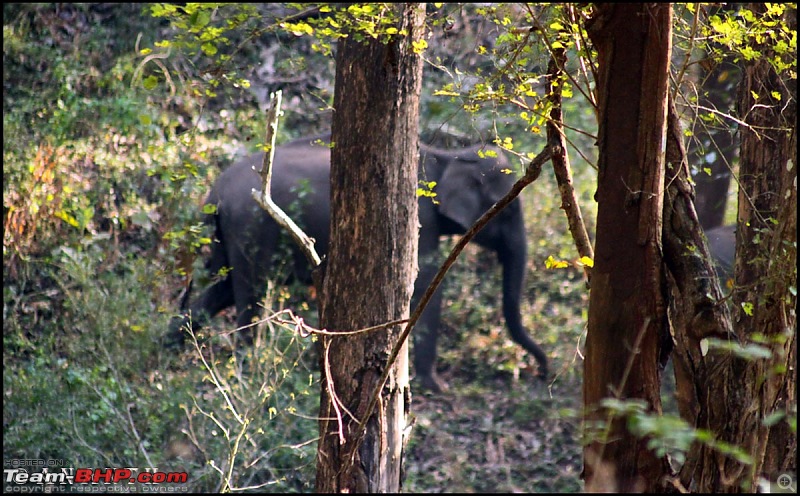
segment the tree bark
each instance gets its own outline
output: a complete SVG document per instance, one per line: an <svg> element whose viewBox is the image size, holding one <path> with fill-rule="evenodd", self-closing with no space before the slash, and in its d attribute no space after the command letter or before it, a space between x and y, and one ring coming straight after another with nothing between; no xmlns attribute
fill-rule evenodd
<svg viewBox="0 0 800 496"><path fill-rule="evenodd" d="M765 341L772 354L771 358L744 362L739 380L750 386L753 392L751 415L741 415L740 435L746 450L754 456L753 473L774 480L781 473L796 469L796 434L789 429L788 416L773 426L766 426L763 420L776 413L794 414L789 407L796 404L796 374L793 369L796 353L796 272L797 202L796 80L777 73L768 60L776 55L771 46L757 46L763 56L745 63L739 95L739 112L747 126L742 128L735 275L733 298L735 326L738 334L753 342ZM796 30L796 9L787 9L787 25ZM747 7L758 16L766 11L765 4L751 4Z"/></svg>
<svg viewBox="0 0 800 496"><path fill-rule="evenodd" d="M386 13L394 16L396 28L409 34L392 36L387 44L368 37L361 43L352 36L340 39L337 48L331 167L331 236L321 298L320 319L322 327L332 332L353 330L407 317L417 271L417 244L418 222L416 190L418 154L418 113L422 71L421 58L413 52L411 43L422 39L425 4L393 4ZM320 357L322 382L316 492L398 492L401 488L403 450L410 397L407 346L393 365L386 361L403 327L394 326L381 330L345 336L322 336ZM385 367L392 367L373 415L363 418Z"/></svg>
<svg viewBox="0 0 800 496"><path fill-rule="evenodd" d="M676 346L674 355L678 398L681 415L696 428L712 433L713 441L694 442L680 473L680 486L698 492L754 492L759 476L773 482L779 474L796 472L796 435L787 421L796 409L796 377L793 369L796 358L796 227L796 87L793 80L777 75L768 60L775 55L768 47L752 47L761 51L762 56L745 64L740 88L741 150L735 279L732 301L733 320L709 264L706 243L699 237L685 165L678 168L680 151L669 160L679 175L667 179L670 185L666 213L670 229L665 229L665 259L674 278L675 312L671 312ZM725 349L704 347L712 337L741 348L757 346L770 356L743 356ZM680 130L676 123L671 129L667 152L680 147ZM724 443L751 459L734 456ZM758 15L762 5L749 6Z"/></svg>
<svg viewBox="0 0 800 496"><path fill-rule="evenodd" d="M598 4L587 29L598 54L599 145L598 210L597 231L584 368L584 402L586 423L606 423L606 435L589 443L584 450L586 491L610 490L655 492L661 488L670 468L665 457L658 457L647 448L648 439L635 436L626 429L626 418L615 417L600 404L605 398L644 400L647 411L661 413L659 363L664 357L664 343L669 340L663 291L661 249L667 95L672 9L670 4Z"/></svg>

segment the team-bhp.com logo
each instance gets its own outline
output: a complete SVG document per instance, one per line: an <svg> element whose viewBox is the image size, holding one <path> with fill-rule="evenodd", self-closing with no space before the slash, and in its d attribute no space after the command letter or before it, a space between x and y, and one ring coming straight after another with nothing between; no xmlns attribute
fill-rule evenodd
<svg viewBox="0 0 800 496"><path fill-rule="evenodd" d="M36 464L32 463L18 463L22 460L14 460L15 463L6 463L4 470L4 492L29 493L34 492L184 492L189 488L176 485L188 483L188 474L184 472L165 472L154 469L124 468L69 468L48 462Z"/></svg>

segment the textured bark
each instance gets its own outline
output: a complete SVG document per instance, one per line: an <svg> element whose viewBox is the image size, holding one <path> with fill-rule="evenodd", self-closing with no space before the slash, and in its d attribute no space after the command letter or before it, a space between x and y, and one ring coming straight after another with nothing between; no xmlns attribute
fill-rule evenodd
<svg viewBox="0 0 800 496"><path fill-rule="evenodd" d="M735 329L742 338L749 341L766 336L772 355L770 359L748 361L742 364L739 380L750 386L750 406L744 403L734 443L739 441L754 458L753 473L773 480L781 472L796 471L796 435L790 432L785 420L772 427L764 425L764 419L776 412L783 411L790 415L789 407L796 404L796 374L794 370L796 350L796 295L792 291L796 286L797 199L796 81L776 73L767 59L775 55L770 46L755 46L765 55L745 64L739 95L739 113L748 126L741 129L740 176L734 292L733 296ZM796 30L796 9L787 9L791 16L785 21ZM765 11L764 4L749 4L749 8L757 15ZM752 315L747 315L744 304L753 304ZM738 482L746 484L749 477L742 477ZM786 372L776 374L776 366Z"/></svg>
<svg viewBox="0 0 800 496"><path fill-rule="evenodd" d="M353 330L407 317L417 270L417 230L418 220L416 192L418 151L418 111L422 69L421 58L412 51L410 42L422 39L425 4L396 4L391 7L397 19L396 27L409 33L385 43L370 38L361 44L351 37L338 41L331 161L331 237L321 299L321 325L332 332ZM349 336L321 337L322 390L316 492L397 492L401 489L402 454L409 402L407 346L393 365L385 362L402 329L397 326ZM373 393L386 366L392 367L377 406L370 418L364 418Z"/></svg>
<svg viewBox="0 0 800 496"><path fill-rule="evenodd" d="M584 368L584 396L585 418L588 423L608 422L611 416L599 403L606 398L645 400L649 412L660 412L660 362L668 335L662 276L661 243L664 173L664 143L666 130L668 65L671 45L671 4L599 4L587 28L598 55L599 145L598 210L597 231ZM654 492L662 488L670 467L665 457L658 457L646 447L648 438L640 438L627 431L625 418L612 419L607 438L593 440L584 450L586 491L605 490Z"/></svg>
<svg viewBox="0 0 800 496"><path fill-rule="evenodd" d="M796 405L796 298L791 288L796 287L796 88L793 81L782 81L769 64L770 50L757 46L765 56L745 64L740 91L739 117L747 124L742 129L736 268L733 298L733 322L711 270L705 243L698 235L698 221L691 204L685 161L674 178L670 178L665 214L670 229L665 229L665 257L674 281L675 302L672 317L676 346L674 355L680 414L696 427L710 431L716 440L733 445L752 457L752 463L744 463L706 443L694 443L679 474L682 486L696 492L754 492L758 476L773 481L782 473L796 474L796 434L792 432L785 417L773 425L765 425L764 420L781 411L791 416ZM722 350L701 351L703 339L713 337L745 345L757 344L769 349L772 357L746 359ZM673 166L681 163L680 131L674 118L668 143ZM744 311L746 305L752 304L751 316ZM751 10L758 13L761 6L752 5ZM770 95L780 92L779 101ZM757 105L752 93L759 95Z"/></svg>
<svg viewBox="0 0 800 496"><path fill-rule="evenodd" d="M665 264L667 268L670 300L669 312L674 344L672 356L676 380L676 397L681 417L694 427L714 432L711 418L718 418L731 408L729 401L735 401L733 395L726 395L719 386L725 383L727 375L733 373L730 354L716 350L703 351L702 340L710 338L725 340L734 339L729 308L725 302L693 201L694 191L689 179L688 163L682 141L683 135L674 106L670 105L668 136L667 140L668 186L665 194L663 243ZM695 443L691 448L681 469L678 479L683 488L694 490L702 473L704 460L714 456L714 452L706 443Z"/></svg>

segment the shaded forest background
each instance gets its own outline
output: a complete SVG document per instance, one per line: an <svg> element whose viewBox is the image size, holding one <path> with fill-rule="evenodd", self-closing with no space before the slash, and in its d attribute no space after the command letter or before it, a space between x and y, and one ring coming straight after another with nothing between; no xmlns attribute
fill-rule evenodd
<svg viewBox="0 0 800 496"><path fill-rule="evenodd" d="M5 4L4 9L4 458L61 459L69 466L127 466L189 471L191 490L214 490L229 470L237 486L277 491L309 491L313 484L319 393L312 340L273 323L261 326L254 348L240 346L231 314L213 321L209 352L165 350L163 340L169 319L177 313L189 272L203 285L202 257L209 235L200 222L200 206L212 181L227 164L258 145L264 133L263 109L270 91L283 90L284 106L278 142L330 130L334 61L313 48L314 40L281 30L258 30L296 12L276 3L257 6L257 16L235 17L243 29L226 33L237 49L226 67L240 78L215 87L207 84L214 70L201 52L186 57L155 44L176 34L167 19L153 17L148 6L121 4ZM547 384L534 379L535 363L507 338L502 318L499 268L491 255L473 246L465 254L446 284L439 368L451 391L438 397L414 394L411 409L414 423L405 463L407 492L576 492L581 490L580 391L588 296L580 266L547 269L546 259L573 261L576 257L551 172L523 192L530 253L523 312L526 326L548 352L555 375ZM514 152L540 151L545 138L518 122L516 109L490 105L471 113L460 99L436 92L448 84L475 85L475 75L497 69L479 50L504 44L502 27L475 7L445 6L431 16L446 21L432 26L423 83L421 141L447 147L492 141L497 132L514 138ZM594 232L595 115L581 99L567 99L565 108L575 179L590 234ZM264 298L268 308L290 308L314 324L317 304L306 288L277 281ZM244 411L263 411L246 442L236 443L239 427L226 405L230 400ZM530 65L546 68L547 54L532 54ZM720 156L707 145L694 148L697 157ZM667 386L664 399L667 411L676 414ZM734 199L723 216L733 221ZM734 101L718 102L729 113Z"/></svg>

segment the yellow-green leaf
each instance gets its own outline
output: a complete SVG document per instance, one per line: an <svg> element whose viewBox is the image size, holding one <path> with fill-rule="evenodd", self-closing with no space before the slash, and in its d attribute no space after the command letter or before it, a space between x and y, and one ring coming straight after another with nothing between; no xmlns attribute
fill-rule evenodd
<svg viewBox="0 0 800 496"><path fill-rule="evenodd" d="M202 44L201 48L204 53L208 56L212 56L216 54L218 50L215 44L208 42Z"/></svg>
<svg viewBox="0 0 800 496"><path fill-rule="evenodd" d="M570 266L569 262L561 260L561 261L556 260L552 255L549 255L545 261L545 267L548 269L557 269L566 268Z"/></svg>
<svg viewBox="0 0 800 496"><path fill-rule="evenodd" d="M428 46L428 44L426 40L421 39L421 40L416 41L412 41L412 48L414 53L419 54L423 52Z"/></svg>
<svg viewBox="0 0 800 496"><path fill-rule="evenodd" d="M434 96L459 96L459 93L452 91L443 89L441 90L437 90L434 92Z"/></svg>
<svg viewBox="0 0 800 496"><path fill-rule="evenodd" d="M152 90L155 89L158 84L158 79L156 76L152 75L144 79L142 84L144 88L148 90Z"/></svg>

